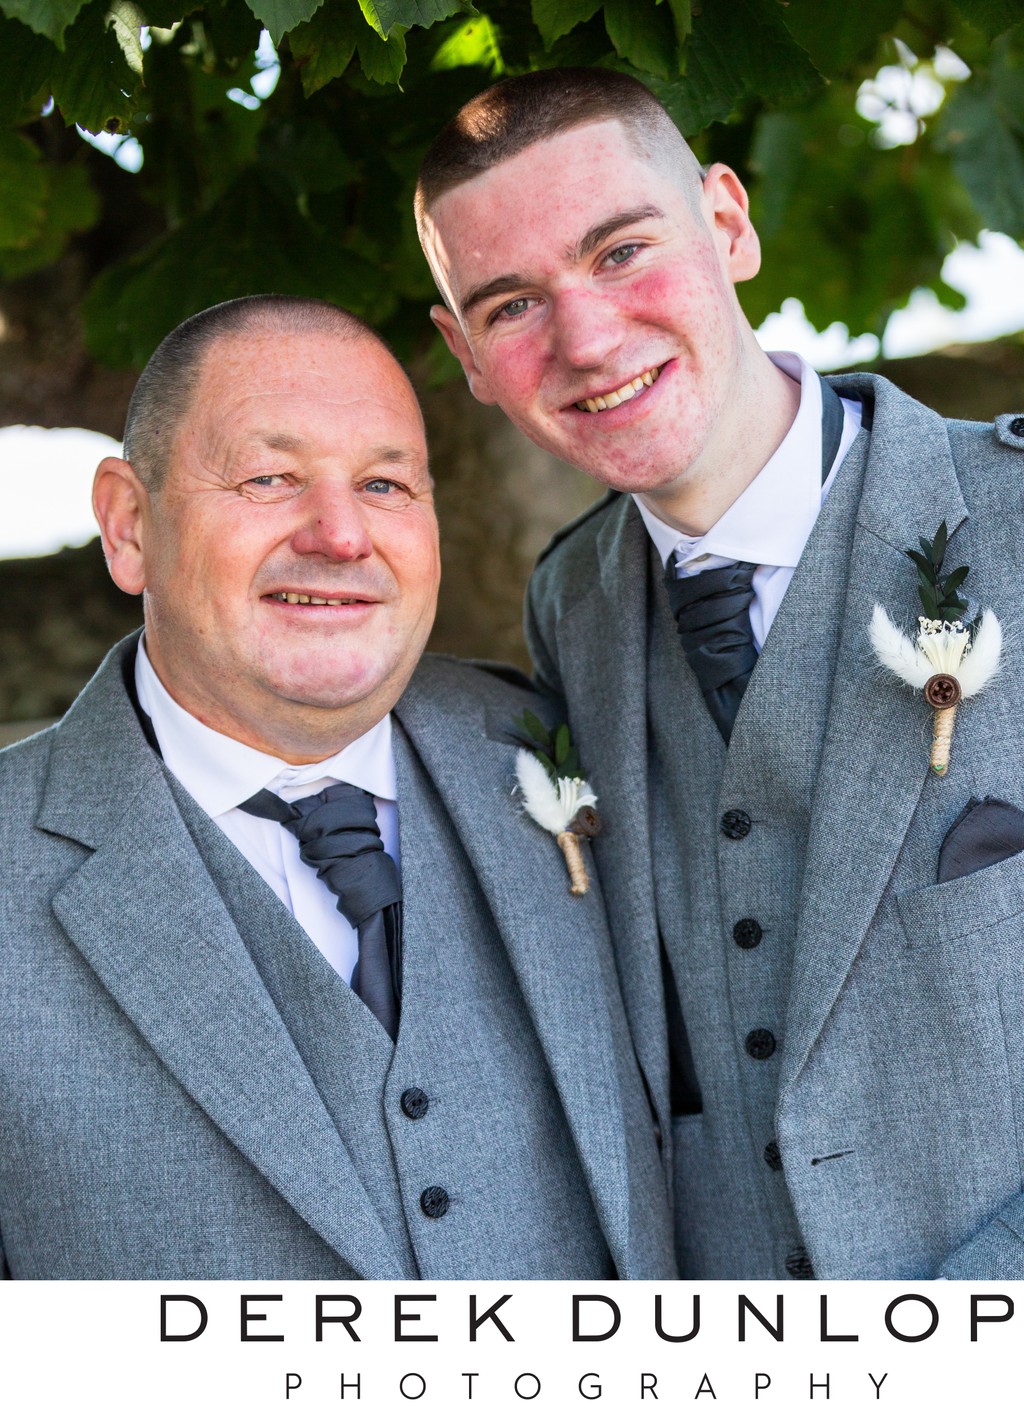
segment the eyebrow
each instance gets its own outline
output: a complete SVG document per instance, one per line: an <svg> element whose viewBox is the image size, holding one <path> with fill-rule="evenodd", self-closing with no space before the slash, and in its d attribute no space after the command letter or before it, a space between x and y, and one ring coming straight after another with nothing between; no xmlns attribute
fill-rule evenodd
<svg viewBox="0 0 1024 1410"><path fill-rule="evenodd" d="M366 455L368 460L388 464L414 464L424 457L413 448L403 448L385 444L372 446ZM269 449L288 453L302 450L307 443L302 436L286 432L271 431L257 435L255 439Z"/></svg>
<svg viewBox="0 0 1024 1410"><path fill-rule="evenodd" d="M566 248L567 258L573 263L591 254L606 239L621 229L646 220L664 218L664 211L652 205L645 205L617 213L589 229L575 245ZM514 272L501 275L472 288L460 305L464 315L480 303L503 294L515 293L531 282L525 274Z"/></svg>

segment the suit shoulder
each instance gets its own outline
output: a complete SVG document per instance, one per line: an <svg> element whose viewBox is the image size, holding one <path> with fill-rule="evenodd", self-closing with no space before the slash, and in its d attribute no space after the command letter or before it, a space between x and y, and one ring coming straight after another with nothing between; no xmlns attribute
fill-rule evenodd
<svg viewBox="0 0 1024 1410"><path fill-rule="evenodd" d="M996 417L994 422L947 421L950 448L962 483L975 488L983 494L989 487L995 493L1005 492L1006 482L1024 482L1024 414L1007 413Z"/></svg>
<svg viewBox="0 0 1024 1410"><path fill-rule="evenodd" d="M587 551L591 546L607 515L623 498L621 492L610 490L587 509L556 532L540 554L537 561L538 568L554 555L562 556L580 551Z"/></svg>
<svg viewBox="0 0 1024 1410"><path fill-rule="evenodd" d="M0 797L4 801L0 812L0 828L23 826L35 818L45 782L56 726L51 726L39 733L0 750Z"/></svg>
<svg viewBox="0 0 1024 1410"><path fill-rule="evenodd" d="M422 659L412 680L418 691L447 701L460 700L486 707L513 710L529 708L538 696L530 679L516 667L506 663L464 659L442 653L427 653Z"/></svg>

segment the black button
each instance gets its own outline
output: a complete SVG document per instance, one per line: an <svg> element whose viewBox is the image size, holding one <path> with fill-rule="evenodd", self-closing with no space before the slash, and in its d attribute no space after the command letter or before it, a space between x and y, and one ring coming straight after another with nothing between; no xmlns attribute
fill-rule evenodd
<svg viewBox="0 0 1024 1410"><path fill-rule="evenodd" d="M776 1049L776 1040L773 1034L767 1029L760 1028L750 1031L745 1040L745 1047L748 1054L753 1058L760 1060L769 1059Z"/></svg>
<svg viewBox="0 0 1024 1410"><path fill-rule="evenodd" d="M723 834L733 840L738 840L747 836L752 826L752 821L748 814L740 810L729 810L722 817L720 826Z"/></svg>
<svg viewBox="0 0 1024 1410"><path fill-rule="evenodd" d="M752 949L760 943L763 933L762 928L756 920L751 918L745 918L737 921L733 928L733 937L736 944L744 949Z"/></svg>
<svg viewBox="0 0 1024 1410"><path fill-rule="evenodd" d="M1009 430L1015 436L1020 437L1024 437L1024 417L1017 417L1010 423Z"/></svg>
<svg viewBox="0 0 1024 1410"><path fill-rule="evenodd" d="M815 1275L811 1261L807 1252L803 1247L796 1247L788 1254L785 1260L785 1267L788 1274L795 1279L814 1279Z"/></svg>
<svg viewBox="0 0 1024 1410"><path fill-rule="evenodd" d="M411 1087L402 1093L400 1100L401 1109L406 1116L412 1120L417 1120L426 1115L429 1107L429 1099L426 1093L417 1087Z"/></svg>
<svg viewBox="0 0 1024 1410"><path fill-rule="evenodd" d="M449 1209L450 1199L446 1190L439 1186L432 1186L424 1190L420 1197L420 1206L422 1211L427 1217L435 1219L443 1217Z"/></svg>
<svg viewBox="0 0 1024 1410"><path fill-rule="evenodd" d="M763 1155L764 1159L770 1168L774 1171L780 1171L782 1168L782 1160L780 1150L777 1142L772 1139L764 1148Z"/></svg>

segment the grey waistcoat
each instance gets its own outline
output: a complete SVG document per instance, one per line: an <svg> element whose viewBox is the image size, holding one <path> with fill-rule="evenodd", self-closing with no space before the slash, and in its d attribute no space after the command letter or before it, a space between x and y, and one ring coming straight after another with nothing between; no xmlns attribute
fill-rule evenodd
<svg viewBox="0 0 1024 1410"><path fill-rule="evenodd" d="M318 951L308 936L213 824L179 791L181 811L328 1112L407 1278L608 1278L616 1275L542 1051L492 919L445 810L400 728L396 728L404 898L404 1009L396 1045ZM402 1093L417 1087L430 1097L427 1118L411 1120L402 1109ZM442 1187L451 1201L444 1217L429 1218L419 1204L429 1187ZM443 882L443 895L430 894L430 874Z"/></svg>
<svg viewBox="0 0 1024 1410"><path fill-rule="evenodd" d="M702 1113L677 1117L673 1122L677 1250L682 1277L780 1278L807 1273L801 1238L774 1143L779 1063L785 1040L794 944L815 779L824 740L866 439L863 435L848 454L823 507L744 696L728 750L712 721L676 634L657 557L652 550L648 698L650 804L659 927L675 980L703 1103ZM723 816L733 809L751 822L745 837L729 838L722 829Z"/></svg>

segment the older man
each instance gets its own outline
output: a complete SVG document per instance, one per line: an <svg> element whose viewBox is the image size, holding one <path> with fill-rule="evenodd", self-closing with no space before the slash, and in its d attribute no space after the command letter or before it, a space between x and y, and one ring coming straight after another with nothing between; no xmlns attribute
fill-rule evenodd
<svg viewBox="0 0 1024 1410"><path fill-rule="evenodd" d="M7 1272L17 1277L660 1277L672 1272L671 1244L651 1112L632 1056L598 895L570 896L558 847L514 803L511 722L530 696L497 676L442 658L418 664L434 614L439 554L422 421L409 381L376 336L345 313L314 301L256 297L208 309L169 335L142 376L129 413L124 459L102 462L94 495L111 573L124 591L144 594L145 633L118 646L58 727L0 755L0 848L6 877L0 904L0 1232Z"/></svg>
<svg viewBox="0 0 1024 1410"><path fill-rule="evenodd" d="M423 165L417 206L422 239L447 305L433 314L480 400L497 403L533 440L617 490L554 542L532 581L527 622L541 683L567 701L571 725L609 820L598 852L636 1046L663 1116L673 1116L677 1246L684 1277L1024 1277L1023 1073L1015 1057L1024 1020L1024 791L1022 717L1009 673L960 708L950 771L929 770L930 704L879 667L868 634L876 602L908 627L922 610L907 550L926 538L939 578L968 565L969 620L980 606L1015 624L1021 615L1024 417L985 426L947 423L875 376L820 379L796 357L761 352L733 287L756 273L760 255L741 182L719 163L703 174L665 111L639 82L605 70L550 70L505 81L470 102L441 135ZM945 609L960 614L954 578Z"/></svg>

